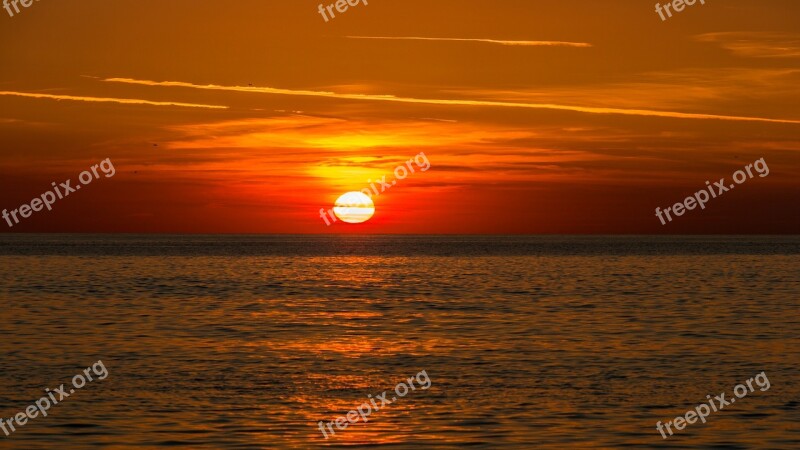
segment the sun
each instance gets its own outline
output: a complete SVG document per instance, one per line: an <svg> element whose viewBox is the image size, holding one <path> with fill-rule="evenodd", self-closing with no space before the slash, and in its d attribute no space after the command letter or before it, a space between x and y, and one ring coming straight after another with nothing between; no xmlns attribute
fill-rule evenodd
<svg viewBox="0 0 800 450"><path fill-rule="evenodd" d="M349 223L363 223L370 219L375 214L375 207L370 197L361 192L353 191L344 194L337 199L333 210L335 215L344 222Z"/></svg>

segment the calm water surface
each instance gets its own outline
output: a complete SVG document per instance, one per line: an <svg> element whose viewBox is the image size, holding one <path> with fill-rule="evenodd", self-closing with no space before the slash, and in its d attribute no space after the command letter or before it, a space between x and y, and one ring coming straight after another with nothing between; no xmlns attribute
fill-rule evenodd
<svg viewBox="0 0 800 450"><path fill-rule="evenodd" d="M0 237L0 417L9 418L99 359L111 375L88 385L8 437L0 433L0 449L99 448L210 448L229 449L355 447L424 448L800 448L800 237L409 237L4 235ZM712 395L727 391L764 370L772 388L754 393L663 441L654 424L682 415ZM417 390L325 441L316 422L330 421L424 369L433 383L429 390Z"/></svg>

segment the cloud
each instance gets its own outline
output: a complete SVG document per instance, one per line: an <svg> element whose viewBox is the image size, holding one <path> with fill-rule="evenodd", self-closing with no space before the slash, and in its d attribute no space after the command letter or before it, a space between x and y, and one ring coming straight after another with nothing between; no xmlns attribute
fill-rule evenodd
<svg viewBox="0 0 800 450"><path fill-rule="evenodd" d="M346 38L351 39L389 40L407 40L430 41L470 42L486 43L491 44L495 44L507 46L540 46L551 47L555 46L562 47L577 47L582 48L593 47L588 43L557 41L528 41L506 40L484 39L452 38L413 37L393 37L371 36L345 36Z"/></svg>
<svg viewBox="0 0 800 450"><path fill-rule="evenodd" d="M592 107L607 107L623 109L634 109L644 104L655 110L699 112L706 111L721 111L734 116L744 114L757 116L763 114L753 112L769 109L773 115L781 111L794 112L789 104L796 96L797 86L800 81L800 69L731 67L722 69L712 68L675 69L668 72L643 72L636 75L635 79L591 84L582 86L566 85L549 86L545 89L448 88L438 95L486 99L522 103L560 103L579 104Z"/></svg>
<svg viewBox="0 0 800 450"><path fill-rule="evenodd" d="M696 113L688 113L642 109L631 109L600 107L592 107L556 104L482 100L454 99L440 99L401 97L390 95L366 94L348 94L325 91L299 90L265 87L255 87L210 85L199 85L185 82L140 80L127 78L108 78L103 81L151 86L170 87L178 87L207 90L299 96L304 96L365 101L375 101L420 104L451 106L468 106L514 108L568 111L592 114L611 114L682 119L714 120L779 123L800 124L800 120L777 119L757 117L720 115Z"/></svg>
<svg viewBox="0 0 800 450"><path fill-rule="evenodd" d="M228 109L227 106L208 105L176 102L163 102L135 99L112 98L79 96L32 93L8 91L0 91L0 95L24 97L28 98L62 100L90 102L104 102L124 104L132 104L156 106L171 106L199 108L218 109Z"/></svg>
<svg viewBox="0 0 800 450"><path fill-rule="evenodd" d="M168 148L179 149L223 148L230 149L311 149L349 152L373 148L414 148L444 146L461 146L510 141L530 137L531 133L527 131L476 128L468 124L457 123L420 121L394 122L385 121L377 122L352 121L332 118L293 115L282 117L232 120L220 122L173 126L172 130L180 134L181 138L168 144Z"/></svg>
<svg viewBox="0 0 800 450"><path fill-rule="evenodd" d="M751 32L719 32L699 35L695 37L697 41L704 42L717 43L723 48L739 56L758 58L795 58L800 57L800 35L785 33Z"/></svg>

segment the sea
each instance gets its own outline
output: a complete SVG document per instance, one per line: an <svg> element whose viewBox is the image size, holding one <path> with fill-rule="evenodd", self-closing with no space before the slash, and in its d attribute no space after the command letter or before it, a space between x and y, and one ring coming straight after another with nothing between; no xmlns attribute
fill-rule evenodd
<svg viewBox="0 0 800 450"><path fill-rule="evenodd" d="M800 236L530 236L1 234L0 241L0 417L9 433L0 432L0 449L234 449L377 448L570 449L577 448L800 449ZM677 419L724 393L729 405L681 428ZM73 392L31 419L24 411L63 384ZM369 413L348 421L348 412L374 404ZM99 362L108 370L103 380L89 369ZM748 381L753 388L740 398L733 392ZM672 435L656 428L670 422ZM78 389L74 380L94 377ZM395 401L369 403L380 396Z"/></svg>

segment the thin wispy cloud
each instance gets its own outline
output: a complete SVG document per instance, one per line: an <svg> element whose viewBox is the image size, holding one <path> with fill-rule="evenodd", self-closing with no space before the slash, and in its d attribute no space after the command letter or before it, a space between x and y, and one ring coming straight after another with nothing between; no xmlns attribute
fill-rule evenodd
<svg viewBox="0 0 800 450"><path fill-rule="evenodd" d="M199 85L185 82L140 80L127 78L108 78L103 81L152 86L190 88L194 89L239 92L331 98L338 99L438 105L518 108L567 111L594 114L609 114L684 119L715 120L800 124L800 120L795 120L740 116L735 116L636 109L593 107L541 103L456 99L431 99L404 97L399 97L392 95L366 94L350 94L322 91L284 89L280 88L209 85Z"/></svg>
<svg viewBox="0 0 800 450"><path fill-rule="evenodd" d="M531 138L531 133L527 130L488 128L476 129L469 124L413 120L401 122L395 121L361 121L309 116L292 115L267 118L229 120L221 122L181 125L170 128L181 134L181 138L168 144L168 148L197 149L227 148L252 149L260 151L264 148L281 149L311 149L337 151L349 151L376 148L404 148L469 146L510 142Z"/></svg>
<svg viewBox="0 0 800 450"><path fill-rule="evenodd" d="M715 43L738 56L757 58L800 58L800 34L792 33L742 32L718 32L699 35L695 37L697 41Z"/></svg>
<svg viewBox="0 0 800 450"><path fill-rule="evenodd" d="M507 46L528 46L537 47L541 46L548 47L556 46L561 47L578 47L582 48L593 47L588 43L557 41L538 41L516 40L477 39L467 38L444 38L422 37L396 37L374 36L345 36L346 38L351 39L389 40L405 40L428 41L472 42L502 45Z"/></svg>
<svg viewBox="0 0 800 450"><path fill-rule="evenodd" d="M162 102L137 99L112 98L63 95L33 93L9 91L0 91L0 95L42 99L90 102L99 102L125 104L130 104L156 106L170 106L215 109L228 109L227 106L210 105L175 102Z"/></svg>

